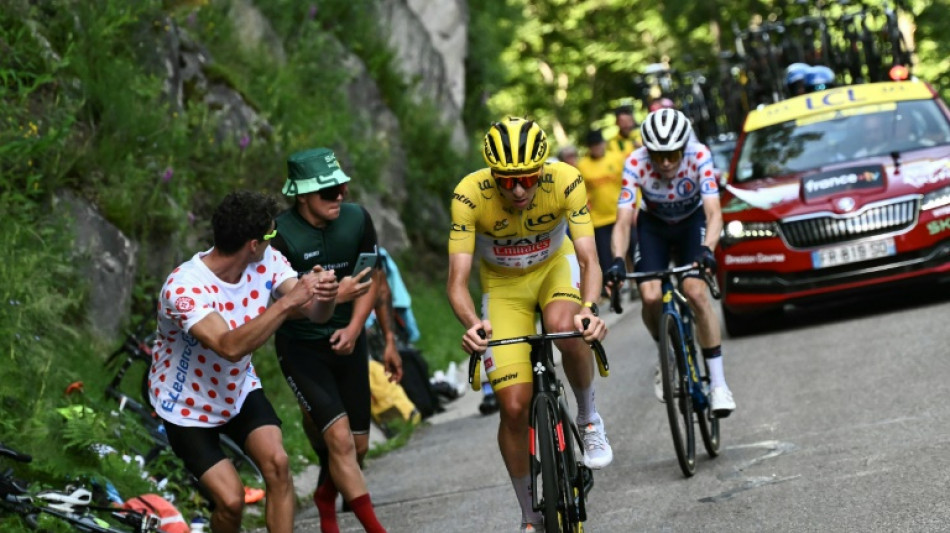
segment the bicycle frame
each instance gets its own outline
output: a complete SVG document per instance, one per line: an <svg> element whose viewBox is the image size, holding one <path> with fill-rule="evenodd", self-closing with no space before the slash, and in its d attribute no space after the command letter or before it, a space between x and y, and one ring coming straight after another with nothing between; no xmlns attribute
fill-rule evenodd
<svg viewBox="0 0 950 533"><path fill-rule="evenodd" d="M551 513L554 508L546 503L547 498L556 499L559 507L566 501L566 507L557 510L564 517L565 527L584 522L586 518L586 495L594 484L591 470L576 459L575 448L584 453L583 443L578 428L570 416L564 393L564 387L556 372L553 357L553 340L582 337L583 332L558 332L489 341L489 347L526 343L531 347L530 358L533 377L532 383L533 393L529 414L530 452L532 458L529 462L533 509L545 513L546 530L557 531L556 526L547 526L557 520ZM601 343L595 341L591 346L595 354L600 374L605 378L609 373L609 366ZM478 377L480 353L470 355L469 382L475 390L481 381ZM549 446L552 438L556 444L554 451L555 465L545 464L542 460L544 455L535 445ZM554 487L545 486L543 494L539 493L537 479L540 474L547 484L550 475L558 479ZM548 422L553 423L553 428L538 418L553 416Z"/></svg>
<svg viewBox="0 0 950 533"><path fill-rule="evenodd" d="M625 279L659 279L661 284L661 311L659 320L660 364L667 412L677 458L684 475L691 476L695 470L695 436L693 424L698 424L704 445L710 456L715 457L719 452L719 420L711 416L711 406L708 394L708 372L704 362L698 365L694 323L695 318L686 296L678 289L684 276L701 274L715 299L721 296L711 272L691 264L660 271L625 274ZM616 312L621 312L618 286L611 291L611 307Z"/></svg>
<svg viewBox="0 0 950 533"><path fill-rule="evenodd" d="M708 381L707 373L702 366L696 364L696 344L694 336L694 315L685 296L672 281L672 275L663 278L661 282L661 288L663 307L662 315L672 315L679 331L683 346L681 352L686 358L685 364L689 372L688 391L698 411L705 411L709 405L707 394L703 387L704 381Z"/></svg>

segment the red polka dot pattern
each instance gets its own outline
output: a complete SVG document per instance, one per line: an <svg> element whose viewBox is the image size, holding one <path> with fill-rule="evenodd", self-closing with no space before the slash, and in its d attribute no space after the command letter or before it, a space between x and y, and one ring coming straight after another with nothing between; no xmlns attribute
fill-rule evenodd
<svg viewBox="0 0 950 533"><path fill-rule="evenodd" d="M259 263L250 264L236 284L221 282L201 262L199 253L168 276L160 294L161 298L157 310L159 314L159 336L152 352L154 361L150 370L149 390L154 404L171 423L216 426L225 423L238 413L234 407L241 404L248 393L260 387L249 353L235 362L229 361L214 353L207 345L217 345L212 339L196 339L188 333L194 325L205 320L221 320L232 329L252 321L266 310L273 288L296 275L282 254L270 253ZM176 301L184 298L192 299L196 305L176 305Z"/></svg>
<svg viewBox="0 0 950 533"><path fill-rule="evenodd" d="M701 209L703 195L712 196L718 195L718 185L715 180L715 176L711 154L706 146L692 141L686 147L683 158L671 179L663 178L650 159L645 148L634 150L626 160L623 175L622 187L618 202L618 208L636 208L635 202L637 198L637 188L641 191L642 201L650 212L667 222L674 223L684 219L697 209Z"/></svg>

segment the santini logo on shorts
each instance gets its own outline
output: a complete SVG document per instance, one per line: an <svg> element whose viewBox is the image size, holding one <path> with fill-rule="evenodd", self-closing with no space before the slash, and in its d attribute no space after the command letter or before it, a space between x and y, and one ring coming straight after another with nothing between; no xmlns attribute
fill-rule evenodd
<svg viewBox="0 0 950 533"><path fill-rule="evenodd" d="M192 311L195 307L195 301L190 297L186 296L182 296L176 299L175 304L176 309L180 312L185 313Z"/></svg>

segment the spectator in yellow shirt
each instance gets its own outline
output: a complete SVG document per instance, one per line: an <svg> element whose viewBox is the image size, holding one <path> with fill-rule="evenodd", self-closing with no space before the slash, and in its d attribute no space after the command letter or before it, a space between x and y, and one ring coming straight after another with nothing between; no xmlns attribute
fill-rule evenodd
<svg viewBox="0 0 950 533"><path fill-rule="evenodd" d="M609 268L613 257L610 248L612 231L617 215L617 206L620 193L623 167L625 156L619 152L607 150L607 144L600 130L593 130L586 136L587 154L579 159L577 166L584 180L588 195L588 204L594 229L594 234L599 262L602 268Z"/></svg>
<svg viewBox="0 0 950 533"><path fill-rule="evenodd" d="M629 105L621 105L614 110L616 124L619 130L617 134L608 141L607 150L611 152L618 152L623 156L627 156L636 148L642 147L642 141L640 137L640 132L633 114L633 108Z"/></svg>

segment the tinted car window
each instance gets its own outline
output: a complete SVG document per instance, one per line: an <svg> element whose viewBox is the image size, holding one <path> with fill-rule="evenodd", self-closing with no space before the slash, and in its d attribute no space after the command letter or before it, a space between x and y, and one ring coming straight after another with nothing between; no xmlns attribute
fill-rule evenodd
<svg viewBox="0 0 950 533"><path fill-rule="evenodd" d="M743 145L734 179L739 182L805 171L836 163L935 146L950 143L950 127L934 100L914 100L852 109L829 116L822 116L778 124L749 132Z"/></svg>

